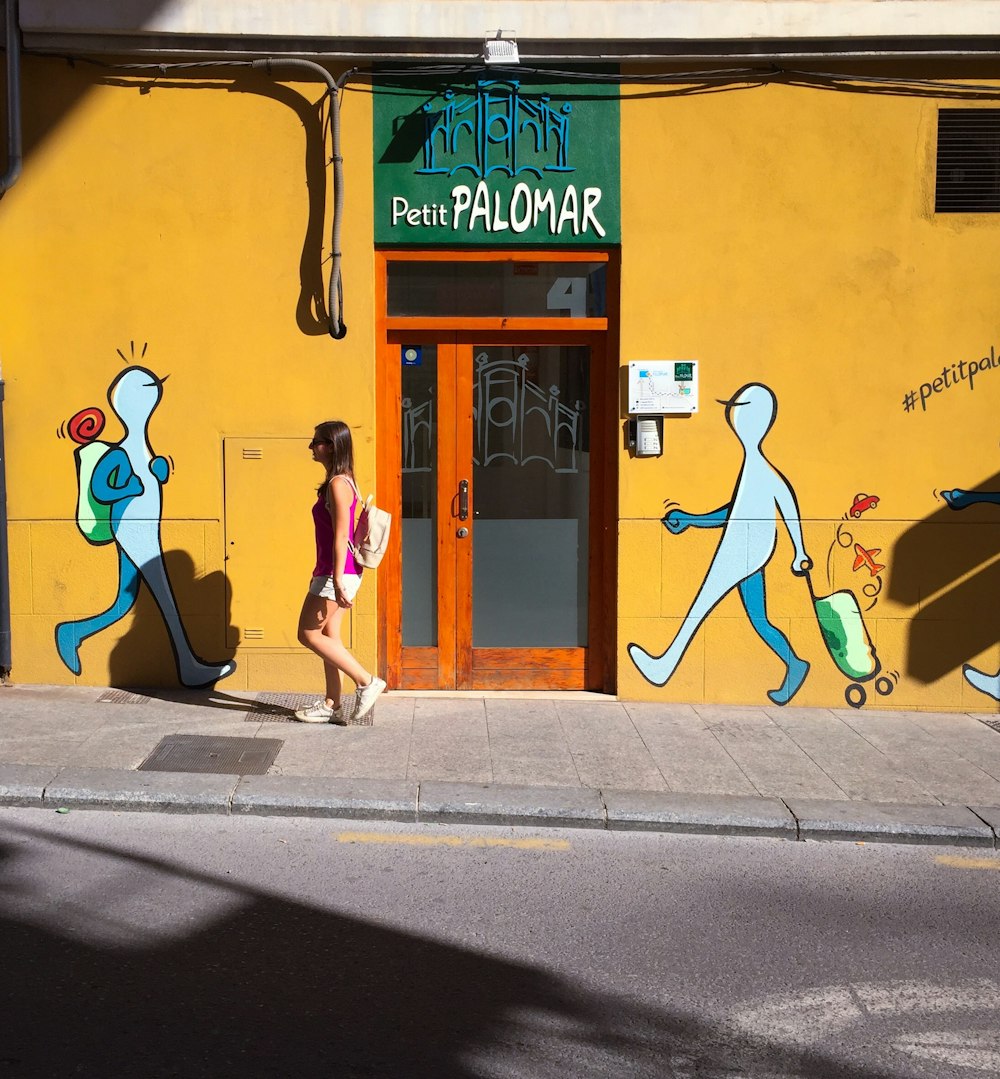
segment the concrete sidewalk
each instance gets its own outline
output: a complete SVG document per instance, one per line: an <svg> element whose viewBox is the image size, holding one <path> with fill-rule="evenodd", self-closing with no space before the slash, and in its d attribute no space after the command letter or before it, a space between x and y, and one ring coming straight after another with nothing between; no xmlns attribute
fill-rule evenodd
<svg viewBox="0 0 1000 1079"><path fill-rule="evenodd" d="M154 690L135 692L76 687L0 687L0 805L225 813L320 815L341 818L563 826L961 844L996 847L1000 824L1000 722L996 713L966 714L801 708L701 706L624 702L588 694L385 694L368 725L307 725L288 721L291 710L310 699L296 695ZM277 756L266 776L136 770L165 737L179 734L280 740Z"/></svg>

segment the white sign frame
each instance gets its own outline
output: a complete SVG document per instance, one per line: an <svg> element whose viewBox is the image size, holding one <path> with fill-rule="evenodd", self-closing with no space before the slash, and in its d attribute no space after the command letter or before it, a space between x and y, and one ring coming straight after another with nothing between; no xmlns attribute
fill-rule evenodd
<svg viewBox="0 0 1000 1079"><path fill-rule="evenodd" d="M650 360L646 361L630 361L628 365L628 411L630 415L690 414L698 411L699 397L698 360ZM691 380L677 380L677 364L690 366Z"/></svg>

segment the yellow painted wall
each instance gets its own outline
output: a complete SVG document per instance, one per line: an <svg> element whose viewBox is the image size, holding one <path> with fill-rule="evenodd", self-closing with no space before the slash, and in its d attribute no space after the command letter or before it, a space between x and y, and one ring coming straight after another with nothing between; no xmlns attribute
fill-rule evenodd
<svg viewBox="0 0 1000 1079"><path fill-rule="evenodd" d="M705 576L720 534L706 529L671 536L659 522L667 499L695 513L717 508L731 495L742 460L719 404L747 382L764 382L778 397L778 416L764 449L796 491L817 593L849 588L860 597L869 631L894 692L867 706L997 711L997 703L962 679L963 662L994 672L998 666L1000 509L986 504L955 513L938 495L945 488L1000 487L1000 366L904 410L904 397L958 361L972 362L1000 347L1000 215L935 215L932 209L937 108L962 102L769 85L699 95L625 87L621 109L622 271L619 360L692 358L701 364L701 411L666 421L664 456L638 460L619 446L618 690L620 697L761 704L782 679L782 664L755 635L737 598L729 594L703 622L668 685L657 689L641 677L625 651L631 641L659 653L673 637ZM105 393L132 353L167 382L149 431L153 449L174 463L164 494L162 537L169 573L194 650L208 661L235 656L238 671L221 686L236 689L308 689L319 684L319 662L289 641L311 566L309 505L319 476L305 446L314 422L339 415L353 427L361 486L375 489L371 100L364 90L348 90L342 111L346 199L343 241L347 339L333 343L311 309L310 296L326 288L329 206L319 215L314 201L329 182L315 118L320 82L280 83L263 75L105 79L97 69L30 57L24 61L26 164L21 181L0 201L0 360L5 381L15 679L24 682L73 682L52 645L56 623L96 613L115 595L117 572L113 548L88 545L75 525L74 443L58 435L74 412L96 404L108 414L107 439L121 437ZM83 644L81 682L169 685L176 677L163 620L144 589L133 613ZM788 535L782 534L766 575L771 616L812 668L794 704L841 706L848 683L825 651L804 580L791 574ZM376 665L376 589L365 587L345 633L363 664ZM867 570L853 571L854 541L879 552L881 592ZM843 519L857 492L878 495L880 504L855 522ZM241 452L258 444L268 450L259 474ZM244 536L257 553L239 563Z"/></svg>
<svg viewBox="0 0 1000 1079"><path fill-rule="evenodd" d="M115 442L123 433L106 401L109 383L126 368L117 350L168 379L149 427L151 448L174 462L163 492L162 545L181 614L196 652L207 661L231 657L234 628L261 623L291 635L293 647L269 648L266 640L236 651L237 671L219 688L308 690L322 686L320 662L294 643L295 623L313 564L311 503L322 474L306 447L315 422L340 416L353 428L359 481L375 489L369 95L351 93L342 110L345 186L350 195L343 234L347 338L333 342L309 305L315 289L325 296L329 248L328 172L315 109L325 87L319 80L285 84L264 75L165 77L153 81L102 77L99 68L28 57L24 60L26 164L22 178L0 203L0 345L6 400L14 678L22 682L72 682L52 643L55 623L102 612L117 591L115 546L90 546L77 529L73 442L58 433L77 410L98 405L109 418L103 437ZM171 684L177 680L164 623L145 588L132 614L82 644L80 681L91 684ZM283 477L224 491L224 442L235 439L284 440L295 463ZM239 539L254 519L275 539L270 554L284 606L275 607L275 578L226 572L227 516L239 522ZM362 589L345 634L363 663L375 665L375 588Z"/></svg>
<svg viewBox="0 0 1000 1079"><path fill-rule="evenodd" d="M954 488L1000 489L1000 366L932 395L921 408L919 389L957 361L978 361L1000 347L1000 215L934 215L933 210L937 107L969 103L769 85L687 96L635 94L622 102L623 249L621 360L687 358L700 361L701 410L691 418L667 417L663 457L636 459L620 451L619 692L623 697L767 704L766 692L782 683L783 665L756 636L735 593L727 596L705 620L672 678L660 689L642 678L625 650L631 641L658 655L674 636L708 570L721 532L701 529L672 536L660 523L666 498L693 512L708 512L728 502L741 466L741 451L718 403L748 382L764 382L778 397L778 416L763 448L797 493L816 593L850 588L866 608L865 584L882 590L865 619L884 671L900 673L891 697L876 697L868 683L868 707L997 711L997 701L971 687L961 675L966 662L995 673L1000 662L1000 507L991 504L950 511L938 492ZM817 628L806 583L790 572L792 548L785 532L766 574L770 614L811 668L794 704L844 707L848 681L833 665ZM854 541L880 552L881 574L854 570ZM846 524L843 518L858 492L880 496L877 508ZM904 394L917 390L916 407L905 412Z"/></svg>

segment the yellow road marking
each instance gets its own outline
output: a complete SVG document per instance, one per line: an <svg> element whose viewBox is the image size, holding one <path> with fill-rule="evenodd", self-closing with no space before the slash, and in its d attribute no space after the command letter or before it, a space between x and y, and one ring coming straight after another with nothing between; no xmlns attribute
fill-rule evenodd
<svg viewBox="0 0 1000 1079"><path fill-rule="evenodd" d="M940 864L949 866L954 868L971 869L1000 870L1000 858L992 857L976 857L953 855L939 855L934 859Z"/></svg>
<svg viewBox="0 0 1000 1079"><path fill-rule="evenodd" d="M568 840L535 838L516 839L499 837L473 837L467 838L455 835L442 835L438 836L406 834L396 835L362 832L342 832L336 834L337 841L343 843L360 843L390 845L394 844L427 847L445 846L450 847L498 848L510 848L524 850L565 851L571 848Z"/></svg>

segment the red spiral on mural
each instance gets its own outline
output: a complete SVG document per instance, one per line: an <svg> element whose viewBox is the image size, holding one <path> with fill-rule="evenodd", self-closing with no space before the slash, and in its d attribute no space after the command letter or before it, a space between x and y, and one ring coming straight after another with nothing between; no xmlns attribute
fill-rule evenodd
<svg viewBox="0 0 1000 1079"><path fill-rule="evenodd" d="M84 444L96 439L103 429L105 424L105 416L101 409L94 407L81 410L68 421L68 433L71 439L80 444Z"/></svg>

